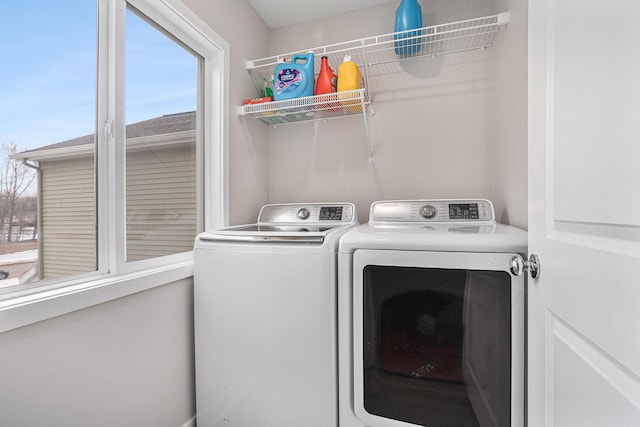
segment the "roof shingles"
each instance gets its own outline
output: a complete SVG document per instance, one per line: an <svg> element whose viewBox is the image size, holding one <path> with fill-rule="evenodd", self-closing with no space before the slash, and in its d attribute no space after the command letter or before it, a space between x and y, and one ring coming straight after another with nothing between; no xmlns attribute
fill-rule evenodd
<svg viewBox="0 0 640 427"><path fill-rule="evenodd" d="M126 138L136 138L154 135L168 134L186 131L195 130L196 126L196 114L193 110L192 112L187 112L165 115L155 118L131 124L126 126ZM91 134L41 147L23 152L26 153L33 153L45 150L50 150L77 146L95 143L95 134Z"/></svg>

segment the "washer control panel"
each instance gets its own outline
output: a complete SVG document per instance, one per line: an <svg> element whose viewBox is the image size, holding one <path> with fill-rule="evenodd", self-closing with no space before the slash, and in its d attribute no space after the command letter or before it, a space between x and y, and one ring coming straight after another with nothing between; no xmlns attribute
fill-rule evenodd
<svg viewBox="0 0 640 427"><path fill-rule="evenodd" d="M304 204L279 204L267 205L262 208L258 218L258 223L343 223L347 224L357 222L355 205L348 203L306 203Z"/></svg>
<svg viewBox="0 0 640 427"><path fill-rule="evenodd" d="M427 199L423 200L380 201L372 204L369 220L377 222L495 222L495 216L493 206L489 200L483 199Z"/></svg>

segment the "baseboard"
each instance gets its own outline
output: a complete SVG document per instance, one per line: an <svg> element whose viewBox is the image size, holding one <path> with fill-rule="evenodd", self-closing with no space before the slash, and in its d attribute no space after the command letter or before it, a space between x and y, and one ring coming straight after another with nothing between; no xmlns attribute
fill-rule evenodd
<svg viewBox="0 0 640 427"><path fill-rule="evenodd" d="M181 426L182 427L196 427L196 418L194 415L194 417Z"/></svg>

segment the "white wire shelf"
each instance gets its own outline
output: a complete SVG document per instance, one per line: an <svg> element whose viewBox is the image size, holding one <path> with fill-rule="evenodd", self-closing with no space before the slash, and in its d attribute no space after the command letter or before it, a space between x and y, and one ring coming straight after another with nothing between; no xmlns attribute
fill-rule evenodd
<svg viewBox="0 0 640 427"><path fill-rule="evenodd" d="M367 97L364 89L355 90L314 96L302 97L293 99L255 104L250 104L237 107L237 114L241 116L250 115L269 125L275 125L303 121L324 119L363 114L372 115L371 105Z"/></svg>
<svg viewBox="0 0 640 427"><path fill-rule="evenodd" d="M364 89L257 104L251 104L237 107L237 114L243 117L252 116L269 125L276 125L295 122L326 119L337 117L361 115L363 119L369 158L369 162L373 164L373 155L369 129L368 118L374 115L371 105L370 77L376 76L376 66L383 64L419 57L435 57L441 55L491 47L500 28L509 22L509 11L500 14L375 36L247 61L245 66L252 77L258 96L263 96L266 82L272 82L275 68L282 58L288 61L296 54L314 53L314 76L319 74L322 56L327 56L330 65L336 72L345 55L349 55L362 71L365 83ZM384 67L380 67L379 74L384 76Z"/></svg>
<svg viewBox="0 0 640 427"><path fill-rule="evenodd" d="M509 11L494 15L449 23L375 36L298 51L247 61L245 66L252 76L258 92L263 94L265 82L272 81L274 68L282 57L288 61L296 54L304 54L310 51L314 53L315 75L319 73L321 63L320 57L327 56L331 67L336 71L346 54L351 55L352 59L362 70L366 81L368 75L376 65L417 57L430 57L476 49L485 49L492 46L496 35L500 28L508 23Z"/></svg>

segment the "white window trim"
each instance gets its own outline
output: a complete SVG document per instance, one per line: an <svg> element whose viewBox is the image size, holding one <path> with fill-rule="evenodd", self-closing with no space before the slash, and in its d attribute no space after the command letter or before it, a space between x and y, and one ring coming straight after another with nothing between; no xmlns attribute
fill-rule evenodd
<svg viewBox="0 0 640 427"><path fill-rule="evenodd" d="M124 208L124 193L120 193L120 201L115 191L124 191L124 159L117 159L117 154L123 155L124 149L118 150L112 136L103 131L105 123L111 120L117 124L114 134L117 142L119 131L123 144L124 126L122 91L123 71L115 66L122 63L124 52L124 17L126 2L122 0L98 0L98 97L96 136L97 201L100 212L109 214L98 215L98 271L61 281L47 282L6 295L6 299L0 299L0 333L170 283L193 277L193 253L189 252L126 264L118 258L123 252L123 239L115 235L124 228L123 216L116 213ZM201 131L205 142L199 161L203 163L202 172L198 177L199 193L203 196L200 208L204 211L203 226L207 229L228 224L228 149L229 45L179 0L128 0L134 7L177 36L203 58L202 81L206 95L198 103L205 112ZM116 276L108 271L118 271Z"/></svg>

